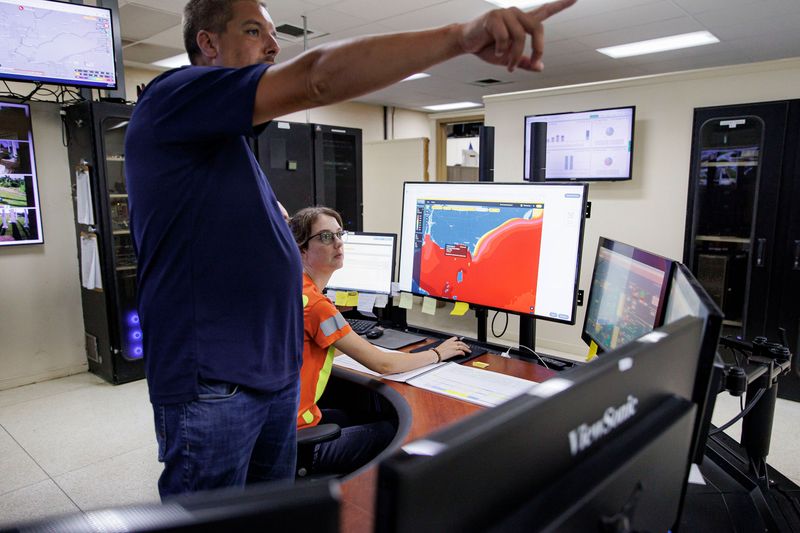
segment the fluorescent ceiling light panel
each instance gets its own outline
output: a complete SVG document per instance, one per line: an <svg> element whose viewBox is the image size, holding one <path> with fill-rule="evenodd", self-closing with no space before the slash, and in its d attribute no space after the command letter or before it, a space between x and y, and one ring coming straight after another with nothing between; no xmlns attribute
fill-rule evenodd
<svg viewBox="0 0 800 533"><path fill-rule="evenodd" d="M476 107L480 107L482 105L477 103L471 102L456 102L458 103L441 104L437 105L425 106L422 108L431 111L444 111Z"/></svg>
<svg viewBox="0 0 800 533"><path fill-rule="evenodd" d="M484 0L493 4L503 8L516 7L523 10L546 3L551 0Z"/></svg>
<svg viewBox="0 0 800 533"><path fill-rule="evenodd" d="M410 81L430 77L430 74L424 73L418 73L411 75L401 80L401 82Z"/></svg>
<svg viewBox="0 0 800 533"><path fill-rule="evenodd" d="M621 58L660 52L717 43L720 40L708 31L700 31L667 37L642 41L621 45L596 49L597 51L613 58Z"/></svg>
<svg viewBox="0 0 800 533"><path fill-rule="evenodd" d="M187 53L183 53L178 55L166 58L152 63L153 65L161 67L170 68L175 68L186 65L190 65L190 61Z"/></svg>

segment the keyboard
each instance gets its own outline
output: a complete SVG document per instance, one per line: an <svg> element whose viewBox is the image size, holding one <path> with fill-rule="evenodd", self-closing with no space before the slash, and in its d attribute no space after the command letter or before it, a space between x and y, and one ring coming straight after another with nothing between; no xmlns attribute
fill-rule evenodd
<svg viewBox="0 0 800 533"><path fill-rule="evenodd" d="M447 360L448 362L463 363L475 358L488 352L488 350L482 346L461 340L470 348L471 352L463 355L454 357ZM419 352L429 350L438 346L443 343L446 339L442 339L411 350L411 352Z"/></svg>
<svg viewBox="0 0 800 533"><path fill-rule="evenodd" d="M364 319L348 318L347 321L350 325L354 332L359 335L363 335L377 325L377 321L375 320Z"/></svg>

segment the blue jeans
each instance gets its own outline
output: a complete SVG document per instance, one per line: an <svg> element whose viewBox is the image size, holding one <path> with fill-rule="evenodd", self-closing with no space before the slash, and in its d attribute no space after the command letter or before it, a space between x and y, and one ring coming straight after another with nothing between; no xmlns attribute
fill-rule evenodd
<svg viewBox="0 0 800 533"><path fill-rule="evenodd" d="M387 421L379 421L360 423L351 419L341 411L336 409L322 409L322 423L332 422L338 424L342 427L340 437L334 440L317 444L314 449L311 472L315 474L347 474L364 465L376 456L388 446L396 432L395 427Z"/></svg>
<svg viewBox="0 0 800 533"><path fill-rule="evenodd" d="M245 484L277 480L293 480L296 460L296 421L299 399L299 380L276 392L260 392L227 383L200 380L198 399L183 404L153 405L159 460L165 466L158 482L159 493L162 499L181 493L233 486L243 487Z"/></svg>

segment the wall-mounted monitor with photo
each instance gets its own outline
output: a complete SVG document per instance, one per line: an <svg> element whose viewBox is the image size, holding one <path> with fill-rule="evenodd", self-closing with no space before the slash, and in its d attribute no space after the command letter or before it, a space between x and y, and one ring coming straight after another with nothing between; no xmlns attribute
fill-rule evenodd
<svg viewBox="0 0 800 533"><path fill-rule="evenodd" d="M46 0L0 0L0 79L107 89L116 89L117 85L111 9L106 8Z"/></svg>
<svg viewBox="0 0 800 533"><path fill-rule="evenodd" d="M592 110L588 111L526 116L524 124L524 180L537 181L537 169L545 168L544 181L614 181L631 179L635 114L635 106ZM540 138L538 146L544 146L545 161L536 161L542 156L533 148L537 145L536 132L546 135L544 144ZM535 123L546 123L545 131L531 126Z"/></svg>
<svg viewBox="0 0 800 533"><path fill-rule="evenodd" d="M43 243L43 240L31 122L29 105L0 102L0 246Z"/></svg>

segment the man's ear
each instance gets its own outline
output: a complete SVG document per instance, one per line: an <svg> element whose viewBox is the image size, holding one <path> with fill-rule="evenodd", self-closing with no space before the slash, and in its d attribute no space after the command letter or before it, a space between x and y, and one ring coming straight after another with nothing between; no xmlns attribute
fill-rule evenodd
<svg viewBox="0 0 800 533"><path fill-rule="evenodd" d="M210 61L216 58L219 52L218 48L217 35L206 30L201 30L197 33L196 42L202 54L203 58Z"/></svg>

